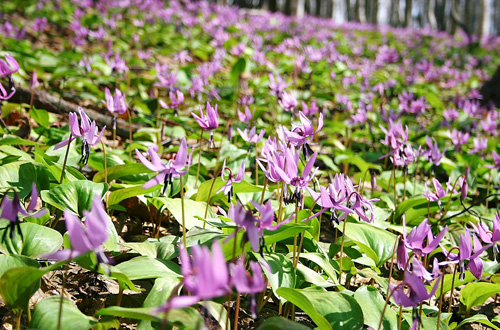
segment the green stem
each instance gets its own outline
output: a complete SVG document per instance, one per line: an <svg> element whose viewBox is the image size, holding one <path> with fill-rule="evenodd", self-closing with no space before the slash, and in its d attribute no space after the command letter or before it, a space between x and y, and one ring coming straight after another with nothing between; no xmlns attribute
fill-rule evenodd
<svg viewBox="0 0 500 330"><path fill-rule="evenodd" d="M199 142L199 152L198 163L197 170L196 181L195 188L198 188L199 175L200 171L201 159L202 148L203 134L203 130L202 128Z"/></svg>
<svg viewBox="0 0 500 330"><path fill-rule="evenodd" d="M72 138L72 132L70 132L70 134L67 147L63 164L61 176L60 183L61 185L63 182L65 171L65 169L69 153L70 146Z"/></svg>
<svg viewBox="0 0 500 330"><path fill-rule="evenodd" d="M183 236L183 240L184 248L188 249L187 248L186 231L185 221L185 217L184 200L184 192L183 177L181 174L180 179L180 184L181 202L182 216Z"/></svg>

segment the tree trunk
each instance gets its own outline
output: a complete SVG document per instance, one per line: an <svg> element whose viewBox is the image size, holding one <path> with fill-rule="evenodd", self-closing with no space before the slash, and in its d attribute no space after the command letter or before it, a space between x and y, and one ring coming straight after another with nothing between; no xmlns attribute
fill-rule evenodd
<svg viewBox="0 0 500 330"><path fill-rule="evenodd" d="M347 21L352 21L353 19L353 17L351 7L351 1L349 0L345 0L346 10L345 8L346 16Z"/></svg>
<svg viewBox="0 0 500 330"><path fill-rule="evenodd" d="M305 8L305 4L306 0L297 0L297 8L296 15L299 19L300 18L304 17Z"/></svg>
<svg viewBox="0 0 500 330"><path fill-rule="evenodd" d="M355 5L355 18L357 22L364 23L366 22L366 17L365 10L364 1L360 0L356 0Z"/></svg>
<svg viewBox="0 0 500 330"><path fill-rule="evenodd" d="M271 12L276 12L277 10L277 0L268 0L267 3L267 9Z"/></svg>
<svg viewBox="0 0 500 330"><path fill-rule="evenodd" d="M404 27L408 27L411 25L412 21L412 13L413 1L411 0L406 0L405 3L405 12L404 23Z"/></svg>
<svg viewBox="0 0 500 330"><path fill-rule="evenodd" d="M482 35L490 35L491 25L491 5L490 1L488 1L482 0L482 8L481 6L482 12L482 21L480 21L482 26Z"/></svg>
<svg viewBox="0 0 500 330"><path fill-rule="evenodd" d="M425 0L426 12L428 23L432 30L436 30L437 29L437 25L435 11L435 0Z"/></svg>
<svg viewBox="0 0 500 330"><path fill-rule="evenodd" d="M390 13L390 25L394 27L398 27L400 22L399 15L399 0L391 0Z"/></svg>
<svg viewBox="0 0 500 330"><path fill-rule="evenodd" d="M446 10L446 0L434 0L435 2L435 14L437 26L438 30L443 31L447 30L446 29L446 20L447 18L445 14Z"/></svg>

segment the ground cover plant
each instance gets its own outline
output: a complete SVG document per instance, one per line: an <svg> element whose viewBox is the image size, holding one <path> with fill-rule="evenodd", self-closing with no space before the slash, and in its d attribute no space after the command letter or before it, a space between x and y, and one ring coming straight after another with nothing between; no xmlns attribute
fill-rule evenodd
<svg viewBox="0 0 500 330"><path fill-rule="evenodd" d="M498 108L479 92L500 63L500 38L485 37L474 47L466 37L422 30L382 28L357 24L336 25L331 21L312 18L297 19L263 12L246 12L205 2L151 1L40 1L10 0L1 3L0 48L0 194L0 316L5 329L380 329L411 329L499 328L496 299L500 291L497 257L500 234L499 201Z"/></svg>

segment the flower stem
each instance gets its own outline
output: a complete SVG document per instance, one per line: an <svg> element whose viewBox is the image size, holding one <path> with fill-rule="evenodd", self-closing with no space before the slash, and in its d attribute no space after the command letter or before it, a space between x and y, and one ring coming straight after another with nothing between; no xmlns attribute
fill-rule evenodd
<svg viewBox="0 0 500 330"><path fill-rule="evenodd" d="M449 303L447 312L450 313L451 311L452 302L453 298L454 288L454 284L457 270L458 264L456 264L454 270L452 279L451 290L449 299Z"/></svg>
<svg viewBox="0 0 500 330"><path fill-rule="evenodd" d="M198 183L200 170L201 160L202 147L203 135L203 130L202 128L199 142L199 152L198 163L197 170L196 181L195 188L198 188Z"/></svg>
<svg viewBox="0 0 500 330"><path fill-rule="evenodd" d="M101 139L101 144L103 149L104 157L104 168L105 180L106 186L108 183L107 166L107 158L105 146L102 140Z"/></svg>
<svg viewBox="0 0 500 330"><path fill-rule="evenodd" d="M213 180L211 186L207 200L207 204L206 206L204 218L206 219L208 212L208 210L213 189L216 179L220 174L222 170L222 168L216 175ZM205 229L205 225L206 223L204 221L203 228L204 229Z"/></svg>
<svg viewBox="0 0 500 330"><path fill-rule="evenodd" d="M69 138L67 147L63 164L61 176L60 180L60 184L64 183L63 182L64 177L65 173L65 169L69 153L70 146L71 144L72 137L72 133L71 131Z"/></svg>
<svg viewBox="0 0 500 330"><path fill-rule="evenodd" d="M341 280L342 269L343 257L344 244L345 238L345 232L346 228L347 216L343 221L342 239L341 244L340 258L339 267L339 284ZM347 281L347 277L346 275L346 279Z"/></svg>
<svg viewBox="0 0 500 330"><path fill-rule="evenodd" d="M238 329L239 310L240 308L240 295L237 291L236 305L235 312L234 325L233 329L236 330Z"/></svg>
<svg viewBox="0 0 500 330"><path fill-rule="evenodd" d="M293 261L294 269L296 269L298 261L297 248L297 233L294 237L293 256ZM295 220L295 224L298 224L298 216L300 205L299 207L299 202L300 201L296 200Z"/></svg>
<svg viewBox="0 0 500 330"><path fill-rule="evenodd" d="M184 198L184 190L183 177L184 176L180 175L180 184L181 202L182 216L183 236L183 243L185 248L187 249L186 230L185 221L185 217Z"/></svg>
<svg viewBox="0 0 500 330"><path fill-rule="evenodd" d="M132 149L133 137L132 128L131 113L127 107L127 112L129 124L129 161L131 161L132 157Z"/></svg>
<svg viewBox="0 0 500 330"><path fill-rule="evenodd" d="M268 179L269 178L265 177L264 182L264 186L262 191L261 200L260 204L263 205L265 194L265 192L267 188L268 183Z"/></svg>
<svg viewBox="0 0 500 330"><path fill-rule="evenodd" d="M259 185L259 178L258 171L259 167L257 163L258 148L258 144L256 142L255 145L255 181L256 179L255 184L258 185Z"/></svg>
<svg viewBox="0 0 500 330"><path fill-rule="evenodd" d="M16 328L17 330L21 330L21 323L22 311L21 309L18 313L18 314L16 318Z"/></svg>
<svg viewBox="0 0 500 330"><path fill-rule="evenodd" d="M491 171L490 171L488 179L487 190L486 195L488 196L489 194L491 182ZM485 206L487 212L488 209L488 199L486 199Z"/></svg>
<svg viewBox="0 0 500 330"><path fill-rule="evenodd" d="M394 185L394 206L396 209L397 203L397 184L396 169L396 165L393 165L393 169Z"/></svg>

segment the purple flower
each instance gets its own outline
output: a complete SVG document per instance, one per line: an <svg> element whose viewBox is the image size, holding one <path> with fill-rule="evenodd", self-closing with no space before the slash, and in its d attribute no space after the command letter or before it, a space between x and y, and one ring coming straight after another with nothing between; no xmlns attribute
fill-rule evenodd
<svg viewBox="0 0 500 330"><path fill-rule="evenodd" d="M157 176L145 183L142 187L143 189L147 189L163 182L164 183L163 194L164 194L169 184L172 185L174 177L178 177L185 174L189 171L189 167L191 163L193 149L192 149L188 159L187 143L184 137L181 142L176 156L174 160L169 160L167 164L164 164L153 147L148 147L148 152L151 158L151 162L146 159L137 149L136 154L140 161L150 170L160 172ZM187 164L187 169L183 170L186 166Z"/></svg>
<svg viewBox="0 0 500 330"><path fill-rule="evenodd" d="M281 107L286 111L291 111L293 115L294 110L297 106L297 101L293 94L287 92L283 92L281 96L281 98L278 102Z"/></svg>
<svg viewBox="0 0 500 330"><path fill-rule="evenodd" d="M184 277L183 281L185 289L190 292L191 296L175 296L156 310L161 311L167 311L174 308L180 308L187 307L200 301L222 296L230 292L229 277L228 267L221 247L217 240L212 246L212 252L211 254L208 247L196 245L191 248L192 258L190 258L185 248L180 249L181 270Z"/></svg>
<svg viewBox="0 0 500 330"><path fill-rule="evenodd" d="M95 120L91 122L89 118L81 107L79 107L80 121L78 123L78 118L76 113L72 112L69 113L69 124L71 132L71 137L62 141L55 146L54 151L69 144L78 137L80 137L82 141L82 157L80 161L84 164L87 164L90 152L90 146L96 145L100 142L106 127L105 125L98 135L98 128L96 125Z"/></svg>
<svg viewBox="0 0 500 330"><path fill-rule="evenodd" d="M255 112L255 107L253 113L252 113L248 107L249 106L245 106L245 111L244 113L239 110L237 111L239 120L244 123L247 123L251 121Z"/></svg>
<svg viewBox="0 0 500 330"><path fill-rule="evenodd" d="M270 73L269 76L269 86L271 90L271 94L279 98L281 98L284 91L289 85L278 75L274 76Z"/></svg>
<svg viewBox="0 0 500 330"><path fill-rule="evenodd" d="M243 206L239 202L235 205L231 204L228 211L228 217L245 230L246 236L251 246L252 250L256 252L259 251L259 243L260 239L259 230L256 226L256 220L253 215L251 211L245 210Z"/></svg>
<svg viewBox="0 0 500 330"><path fill-rule="evenodd" d="M251 295L251 304L252 317L255 318L257 317L257 305L255 299L255 294L264 291L266 288L266 282L262 272L262 268L258 262L250 261L250 268L252 271L252 277L248 272L245 267L243 259L239 259L236 264L232 264L230 267L232 276L231 281L238 293L246 293Z"/></svg>
<svg viewBox="0 0 500 330"><path fill-rule="evenodd" d="M292 144L296 146L300 146L308 143L312 138L315 135L322 129L323 125L323 114L319 115L318 125L315 131L312 123L306 116L303 112L299 111L299 115L301 123L300 125L292 124L292 132L285 128L285 135L288 141Z"/></svg>
<svg viewBox="0 0 500 330"><path fill-rule="evenodd" d="M472 148L469 152L469 154L479 153L480 151L482 156L482 152L487 148L488 143L488 139L484 137L476 137L474 138L473 139L473 150Z"/></svg>
<svg viewBox="0 0 500 330"><path fill-rule="evenodd" d="M257 136L256 131L256 127L254 126L249 133L247 128L243 131L241 131L238 127L237 130L244 141L251 143L256 143L260 142L263 137L265 131L263 128Z"/></svg>
<svg viewBox="0 0 500 330"><path fill-rule="evenodd" d="M200 126L203 130L212 130L217 128L219 124L219 117L218 113L217 104L213 107L207 101L206 105L206 109L207 115L204 114L201 106L199 106L201 116L196 115L193 111L191 114L196 120ZM213 132L211 131L210 136L209 143L211 147L215 147L213 137Z"/></svg>
<svg viewBox="0 0 500 330"><path fill-rule="evenodd" d="M319 111L319 109L315 101L314 100L308 108L307 104L303 101L302 102L302 112L307 116L311 116L315 114Z"/></svg>
<svg viewBox="0 0 500 330"><path fill-rule="evenodd" d="M19 224L19 213L25 216L34 217L38 218L42 216L48 212L48 210L44 209L32 214L28 213L33 211L36 207L38 199L38 192L36 188L36 184L34 182L32 185L31 200L25 211L22 205L19 198L17 192L13 189L14 198L12 199L8 197L6 192L3 198L0 205L0 218L4 219L9 220L10 236L12 240L14 235L16 227L18 232L18 233L22 238L22 233ZM1 240L4 241L8 231L6 228Z"/></svg>
<svg viewBox="0 0 500 330"><path fill-rule="evenodd" d="M30 88L33 89L39 84L36 69L34 69L32 75L31 79L30 80Z"/></svg>
<svg viewBox="0 0 500 330"><path fill-rule="evenodd" d="M90 251L96 252L99 262L110 263L103 251L102 246L107 240L109 235L108 233L109 219L99 195L95 194L90 212L86 210L84 212L85 224L82 224L79 218L75 216L72 212L65 210L64 215L67 231L71 244L71 249L64 249L51 254L45 257L52 259L61 260L69 260L85 254Z"/></svg>
<svg viewBox="0 0 500 330"><path fill-rule="evenodd" d="M432 192L428 191L427 184L425 186L425 191L426 192L422 193L428 200L429 201L437 201L439 206L441 210L443 209L442 204L440 200L442 198L448 194L448 186L445 192L440 182L435 178L433 178L433 184L436 192Z"/></svg>
<svg viewBox="0 0 500 330"><path fill-rule="evenodd" d="M105 94L107 109L112 113L110 114L116 115L116 114L120 115L125 113L127 109L127 104L125 98L125 94L120 91L119 89L115 89L115 93L113 96L110 91L107 87L105 90Z"/></svg>
<svg viewBox="0 0 500 330"><path fill-rule="evenodd" d="M466 132L466 133L459 131L454 128L452 131L447 133L451 140L454 145L456 146L456 150L459 150L460 147L468 142L469 138L469 133Z"/></svg>
<svg viewBox="0 0 500 330"><path fill-rule="evenodd" d="M492 154L493 160L495 164L493 165L485 165L486 168L495 169L500 169L500 158L496 151L494 150L493 149Z"/></svg>
<svg viewBox="0 0 500 330"><path fill-rule="evenodd" d="M404 281L400 284L396 286L391 284L390 287L392 291L392 296L394 300L398 305L402 305L404 307L416 307L422 302L432 297L435 293L438 287L440 280L437 281L429 294L426 287L418 276L405 271L404 277ZM406 286L408 289L405 293L405 288Z"/></svg>
<svg viewBox="0 0 500 330"><path fill-rule="evenodd" d="M286 166L284 170L279 167L273 160L269 160L269 164L274 167L274 169L284 182L294 187L295 187L295 191L291 197L292 198L287 200L290 202L296 201L300 203L301 201L301 190L307 187L308 183L312 180L317 170L318 169L312 170L317 156L317 152L313 153L313 154L307 163L304 167L302 174L299 177L298 171L298 167L299 155L294 148L288 148L285 152L286 162Z"/></svg>
<svg viewBox="0 0 500 330"><path fill-rule="evenodd" d="M18 72L19 68L20 68L18 63L9 52L4 55L5 60L0 59L0 77L3 77L12 75L13 73Z"/></svg>
<svg viewBox="0 0 500 330"><path fill-rule="evenodd" d="M408 236L406 234L406 227L405 218L403 218L403 240L407 248L413 251L416 256L422 257L432 252L440 243L440 242L447 230L447 225L434 239L431 229L431 227L428 223L428 219L424 219L421 224L413 228ZM427 246L424 246L424 242L427 238Z"/></svg>
<svg viewBox="0 0 500 330"><path fill-rule="evenodd" d="M441 162L441 160L444 155L446 150L445 150L441 153L439 150L438 144L434 138L432 139L428 136L426 136L426 144L428 148L428 150L424 152L423 156L426 156L428 160L432 162L435 166L439 166Z"/></svg>
<svg viewBox="0 0 500 330"><path fill-rule="evenodd" d="M242 182L245 171L245 165L244 160L242 163L239 170L238 175L234 176L230 168L226 167L226 163L224 160L224 163L221 174L221 179L226 183L216 192L219 193L224 190L224 195L228 195L228 203L230 203L231 199L234 194L232 185L233 183L237 183ZM225 180L224 176L225 170L229 170L229 173L227 181Z"/></svg>

